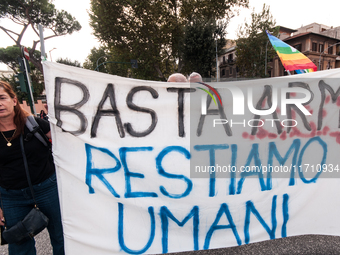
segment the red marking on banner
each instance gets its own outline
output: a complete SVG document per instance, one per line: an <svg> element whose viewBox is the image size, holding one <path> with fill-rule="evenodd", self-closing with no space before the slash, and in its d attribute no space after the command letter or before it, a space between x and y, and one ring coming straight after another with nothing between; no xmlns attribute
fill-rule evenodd
<svg viewBox="0 0 340 255"><path fill-rule="evenodd" d="M293 137L295 136L305 138L310 138L316 136L316 124L314 122L310 122L311 130L311 132L309 134L303 133L296 127L293 127L291 133L290 131L289 137Z"/></svg>
<svg viewBox="0 0 340 255"><path fill-rule="evenodd" d="M296 115L295 111L291 111L291 113L292 119L296 119Z"/></svg>
<svg viewBox="0 0 340 255"><path fill-rule="evenodd" d="M338 97L336 103L337 106L340 106L340 97Z"/></svg>
<svg viewBox="0 0 340 255"><path fill-rule="evenodd" d="M307 133L304 133L296 127L292 127L292 128L289 134L287 134L287 131L284 131L279 135L275 133L270 132L262 127L259 127L257 132L256 135L252 135L246 132L243 132L242 135L243 138L246 139L254 140L255 138L262 139L266 138L270 139L274 139L279 138L284 141L285 140L289 137L291 138L295 136L295 137L306 138L311 138L317 136L325 136L329 135L333 137L336 137L338 143L340 144L340 130L339 132L335 132L329 133L330 129L327 125L321 130L317 130L317 127L315 122L312 121L309 123L312 130Z"/></svg>
<svg viewBox="0 0 340 255"><path fill-rule="evenodd" d="M284 132L280 135L280 139L282 140L286 140L287 139L287 135L286 131L282 131Z"/></svg>
<svg viewBox="0 0 340 255"><path fill-rule="evenodd" d="M291 137L296 136L301 137L302 135L301 131L295 127L293 127L291 133L290 131L289 137Z"/></svg>
<svg viewBox="0 0 340 255"><path fill-rule="evenodd" d="M328 126L325 126L322 131L323 135L327 135L327 134L330 129Z"/></svg>
<svg viewBox="0 0 340 255"><path fill-rule="evenodd" d="M305 107L312 115L313 113L313 109L311 109L310 105L306 105Z"/></svg>
<svg viewBox="0 0 340 255"><path fill-rule="evenodd" d="M336 141L339 145L340 143L340 132L338 131L334 132L331 132L330 135L332 137L336 137Z"/></svg>
<svg viewBox="0 0 340 255"><path fill-rule="evenodd" d="M310 135L312 135L309 137L313 137L316 136L317 127L316 122L315 124L312 120L309 124L310 124L312 130Z"/></svg>
<svg viewBox="0 0 340 255"><path fill-rule="evenodd" d="M330 101L330 97L331 99L330 95L328 95L325 100L325 104L328 104Z"/></svg>
<svg viewBox="0 0 340 255"><path fill-rule="evenodd" d="M278 135L274 133L269 133L268 136L269 139L273 139L277 138Z"/></svg>
<svg viewBox="0 0 340 255"><path fill-rule="evenodd" d="M259 129L256 135L257 138L262 139L266 137L267 137L268 133L269 132L264 129L265 128L259 127L259 128Z"/></svg>

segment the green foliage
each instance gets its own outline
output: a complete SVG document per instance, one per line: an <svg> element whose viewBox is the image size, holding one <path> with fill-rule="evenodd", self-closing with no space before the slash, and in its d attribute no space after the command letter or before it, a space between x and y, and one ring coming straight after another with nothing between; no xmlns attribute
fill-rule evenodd
<svg viewBox="0 0 340 255"><path fill-rule="evenodd" d="M21 49L17 46L9 46L6 48L0 48L0 61L10 67L16 74L20 72L19 68L18 57L21 57ZM29 63L31 72L30 73L32 84L34 89L33 96L36 98L41 94L44 89L44 83L43 76L39 69L30 62ZM27 94L23 93L16 87L20 85L16 81L16 79L13 74L10 78L0 77L0 80L4 80L10 83L16 92L19 99L21 101L26 98L27 100ZM37 57L41 55L39 51L36 51L32 54Z"/></svg>
<svg viewBox="0 0 340 255"><path fill-rule="evenodd" d="M32 65L31 66L31 71L30 76L33 88L33 96L35 99L39 96L40 96L44 89L43 77L40 71L36 69L37 68ZM22 92L19 88L20 84L18 82L18 78L14 76L21 71L17 71L14 75L12 75L9 77L3 77L5 76L0 77L0 81L1 80L8 82L16 93L19 101L21 102L24 100L28 102L28 94L24 92ZM26 76L26 72L24 75Z"/></svg>
<svg viewBox="0 0 340 255"><path fill-rule="evenodd" d="M49 29L52 35L45 37L45 40L55 37L70 34L81 29L81 26L77 20L68 13L62 10L56 10L51 0L36 0L24 1L2 0L0 2L0 19L4 19L6 20L5 24L9 24L8 20L10 20L14 23L21 26L21 28L18 33L0 25L0 29L12 39L16 46L21 47L22 46L21 42L24 35L28 28L31 27L38 40L33 42L31 49L29 50L30 60L36 68L43 72L41 61L41 57L34 54L39 41L38 24L41 24L45 29Z"/></svg>
<svg viewBox="0 0 340 255"><path fill-rule="evenodd" d="M131 71L131 64L125 64L130 63L130 59L125 59L106 48L107 47L101 46L103 47L95 48L91 49L91 53L87 57L83 65L85 69L95 70L101 72L127 77ZM111 63L113 62L125 62L123 63Z"/></svg>
<svg viewBox="0 0 340 255"><path fill-rule="evenodd" d="M265 31L267 30L271 32L277 37L278 32L278 28L275 28L275 21L272 16L270 12L270 7L264 4L261 12L259 13L252 12L251 17L251 23L245 23L243 27L241 27L238 33L238 38L236 41L237 46L236 51L237 58L236 60L236 64L239 69L239 73L241 76L250 78L257 77L265 77L265 72L266 50L267 52L267 60L271 59L275 53L270 43Z"/></svg>
<svg viewBox="0 0 340 255"><path fill-rule="evenodd" d="M204 77L209 77L214 74L213 69L216 60L216 39L217 41L217 51L219 55L222 49L226 43L226 38L225 40L226 32L227 22L220 22L201 20L196 19L188 24L185 28L185 32L183 46L183 57L184 67L183 69L185 73L189 73L193 71L200 73Z"/></svg>
<svg viewBox="0 0 340 255"><path fill-rule="evenodd" d="M77 61L78 60L73 61L67 58L63 59L64 58L59 58L55 61L58 63L59 63L63 64L77 67L81 67L81 63Z"/></svg>
<svg viewBox="0 0 340 255"><path fill-rule="evenodd" d="M122 60L129 61L132 59L138 59L138 68L132 70L133 77L145 79L160 80L166 80L167 77L174 72L181 72L184 65L183 58L183 42L185 31L185 26L192 21L199 18L203 20L215 20L225 18L232 13L232 7L247 6L248 0L154 0L150 1L130 0L91 0L90 20L90 24L94 30L94 35Z"/></svg>
<svg viewBox="0 0 340 255"><path fill-rule="evenodd" d="M21 55L20 50L20 48L16 46L10 46L6 48L0 48L0 62L5 64L13 70L18 67L17 57L18 57Z"/></svg>
<svg viewBox="0 0 340 255"><path fill-rule="evenodd" d="M20 48L18 46L14 45L15 46L9 46L5 48L0 48L0 63L3 63L10 67L13 70L19 68L17 58L22 56ZM33 56L38 59L41 54L40 51L37 51L37 50L33 52ZM29 48L28 48L29 50L31 49Z"/></svg>
<svg viewBox="0 0 340 255"><path fill-rule="evenodd" d="M108 61L109 56L109 52L107 48L103 47L99 47L98 49L94 47L95 48L92 48L90 53L85 60L83 67L86 69L95 70L97 66L97 62L98 64L98 65L106 61ZM100 73L101 72L108 73L108 72L105 65L104 65L99 68Z"/></svg>

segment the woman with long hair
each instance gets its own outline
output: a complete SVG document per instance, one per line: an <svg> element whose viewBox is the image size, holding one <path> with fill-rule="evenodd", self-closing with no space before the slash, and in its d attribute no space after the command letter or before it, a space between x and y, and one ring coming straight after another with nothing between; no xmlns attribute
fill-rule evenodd
<svg viewBox="0 0 340 255"><path fill-rule="evenodd" d="M33 207L35 203L29 188L20 143L21 135L24 139L24 149L28 164L29 173L33 187L35 199L40 210L50 219L47 228L49 233L54 255L64 254L64 242L55 170L52 154L49 148L46 146L34 136L27 136L29 131L25 124L27 118L30 114L21 108L16 95L11 86L6 82L0 80L0 189L1 206L0 215L0 225L4 227L4 221L9 229L25 218ZM36 254L35 243L34 238L21 244L12 243L8 245L9 255L32 255ZM49 123L43 119L35 118L40 127L47 137L51 138Z"/></svg>

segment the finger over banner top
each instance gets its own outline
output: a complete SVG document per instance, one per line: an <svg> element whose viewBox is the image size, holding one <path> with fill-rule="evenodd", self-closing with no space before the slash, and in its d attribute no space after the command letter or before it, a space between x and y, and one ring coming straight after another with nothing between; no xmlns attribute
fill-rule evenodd
<svg viewBox="0 0 340 255"><path fill-rule="evenodd" d="M228 247L296 235L309 234L339 235L340 221L338 216L340 205L335 195L340 193L340 172L339 159L340 137L339 121L340 70L334 70L277 78L222 83L172 83L138 80L100 73L46 61L43 65L53 144L53 152L57 173L67 254L152 254Z"/></svg>

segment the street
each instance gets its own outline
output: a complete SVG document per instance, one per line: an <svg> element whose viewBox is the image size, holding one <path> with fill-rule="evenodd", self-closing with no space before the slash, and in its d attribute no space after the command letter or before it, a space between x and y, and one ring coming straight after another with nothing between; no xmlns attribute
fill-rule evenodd
<svg viewBox="0 0 340 255"><path fill-rule="evenodd" d="M53 254L51 244L50 246L49 236L46 228L45 230L44 230L36 236L35 240L36 240L37 255L51 255ZM0 255L8 255L8 245L3 245L1 246L0 247Z"/></svg>
<svg viewBox="0 0 340 255"><path fill-rule="evenodd" d="M226 254L235 255L254 254L259 255L263 254L268 255L272 254L279 255L290 255L294 254L305 255L310 255L314 254L323 255L340 254L340 237L336 236L306 235L304 236L300 236L284 238L261 242L229 248L215 249L203 251L196 251L176 253L171 253L175 255L219 255ZM36 237L37 255L52 255L52 251L47 231L46 229ZM8 255L7 249L7 245L5 245L0 247L0 255ZM70 254L74 255L78 254Z"/></svg>

